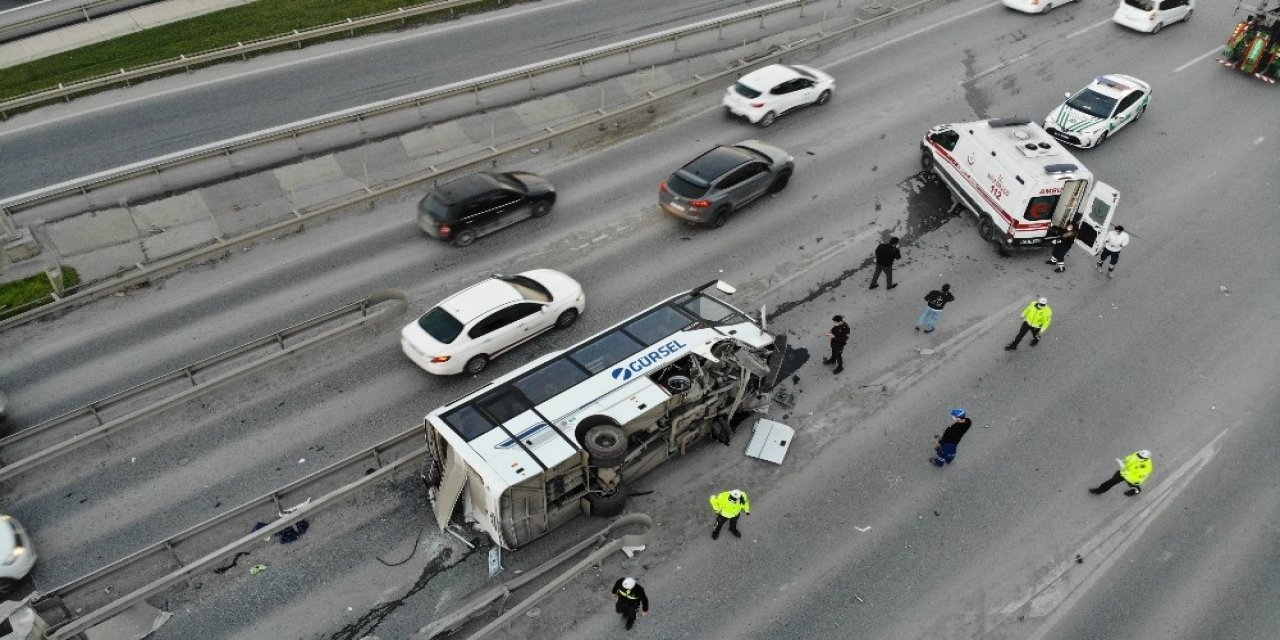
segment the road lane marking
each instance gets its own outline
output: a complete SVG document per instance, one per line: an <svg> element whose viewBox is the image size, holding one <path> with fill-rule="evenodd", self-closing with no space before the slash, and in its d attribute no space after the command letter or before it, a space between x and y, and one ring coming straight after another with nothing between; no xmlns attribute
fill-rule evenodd
<svg viewBox="0 0 1280 640"><path fill-rule="evenodd" d="M1002 6L1002 2L994 2L994 3L973 9L922 28L912 32L835 60L823 67L828 68L839 65L885 47L891 46L905 40L913 38L938 28L968 17L979 12L996 7Z"/></svg>
<svg viewBox="0 0 1280 640"><path fill-rule="evenodd" d="M1000 70L1026 58L1030 57L1031 54L1028 52L978 73L957 83L958 86L963 85Z"/></svg>
<svg viewBox="0 0 1280 640"><path fill-rule="evenodd" d="M1154 489L1143 493L1148 499L1130 506L1121 516L1108 524L1039 581L1027 596L1009 603L998 611L994 625L1000 625L1024 607L1028 608L1027 617L1046 617L1045 621L1029 640L1042 640L1107 571L1120 561L1126 551L1187 486L1218 452L1218 442L1229 432L1229 428L1224 430L1179 467L1161 479L1161 484ZM1077 556L1090 558L1089 568L1073 576L1070 571L1081 565L1075 560Z"/></svg>
<svg viewBox="0 0 1280 640"><path fill-rule="evenodd" d="M1220 47L1216 47L1209 51L1174 69L1173 73L1177 73L1208 57L1217 53L1220 49Z"/></svg>
<svg viewBox="0 0 1280 640"><path fill-rule="evenodd" d="M1066 35L1064 38L1068 40L1092 30L1112 21L1108 18Z"/></svg>

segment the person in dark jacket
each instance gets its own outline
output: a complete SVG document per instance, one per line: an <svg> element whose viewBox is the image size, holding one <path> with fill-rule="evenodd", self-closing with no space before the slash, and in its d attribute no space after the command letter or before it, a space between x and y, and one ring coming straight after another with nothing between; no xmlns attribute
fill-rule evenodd
<svg viewBox="0 0 1280 640"><path fill-rule="evenodd" d="M617 613L621 614L625 621L626 629L631 629L635 622L638 610L642 610L644 615L648 616L649 608L649 603L643 587L639 585L633 577L625 577L617 581L610 592L618 598L614 609Z"/></svg>
<svg viewBox="0 0 1280 640"><path fill-rule="evenodd" d="M955 408L950 411L954 421L946 428L934 447L936 453L934 457L930 458L930 462L936 466L941 467L952 462L957 454L959 443L972 425L972 421L967 416L967 412L962 408Z"/></svg>
<svg viewBox="0 0 1280 640"><path fill-rule="evenodd" d="M1065 257L1076 239L1078 233L1074 223L1068 223L1062 230L1060 234L1052 240L1051 256L1047 262L1049 264L1056 265L1056 272L1064 272L1066 267L1065 261Z"/></svg>
<svg viewBox="0 0 1280 640"><path fill-rule="evenodd" d="M878 289L878 281L880 274L884 273L886 277L887 289L892 289L897 286L893 281L893 275L892 271L894 261L901 258L901 253L898 246L900 241L898 237L890 237L888 241L877 246L875 253L876 266L869 289Z"/></svg>
<svg viewBox="0 0 1280 640"><path fill-rule="evenodd" d="M914 328L918 331L923 328L925 333L933 332L936 328L942 310L947 303L955 300L954 295L950 292L950 284L943 284L940 290L932 290L925 296L926 306Z"/></svg>
<svg viewBox="0 0 1280 640"><path fill-rule="evenodd" d="M837 364L833 374L840 374L843 370L843 364L842 353L850 334L850 328L841 315L836 315L832 317L833 326L831 331L824 335L830 339L831 354L829 358L823 360L823 364Z"/></svg>

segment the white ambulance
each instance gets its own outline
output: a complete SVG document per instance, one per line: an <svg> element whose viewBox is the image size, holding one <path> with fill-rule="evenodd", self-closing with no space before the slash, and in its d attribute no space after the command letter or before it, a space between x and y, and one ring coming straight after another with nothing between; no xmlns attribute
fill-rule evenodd
<svg viewBox="0 0 1280 640"><path fill-rule="evenodd" d="M1026 119L1009 118L934 126L922 140L922 167L939 175L957 201L977 216L980 236L998 245L1003 254L1015 249L1040 246L1050 240L1069 222L1075 222L1078 229L1077 244L1096 255L1100 250L1103 237L1113 218L1119 195L1115 189L1097 180L1083 164L1038 125Z"/></svg>

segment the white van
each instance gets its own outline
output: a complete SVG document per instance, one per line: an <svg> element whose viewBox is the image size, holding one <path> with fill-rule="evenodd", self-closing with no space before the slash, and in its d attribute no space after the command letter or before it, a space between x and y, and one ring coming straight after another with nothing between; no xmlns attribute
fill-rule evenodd
<svg viewBox="0 0 1280 640"><path fill-rule="evenodd" d="M1122 0L1113 16L1113 21L1123 26L1142 32L1154 34L1159 32L1164 26L1189 20L1195 7L1195 0Z"/></svg>
<svg viewBox="0 0 1280 640"><path fill-rule="evenodd" d="M974 122L939 125L931 129L922 140L922 167L939 175L957 201L977 216L979 232L984 239L996 243L1004 254L1015 248L1029 248L1043 245L1070 221L1078 226L1077 243L1095 255L1099 252L1103 233L1111 224L1120 193L1100 181L1072 154L1038 125L1026 119L1009 118Z"/></svg>

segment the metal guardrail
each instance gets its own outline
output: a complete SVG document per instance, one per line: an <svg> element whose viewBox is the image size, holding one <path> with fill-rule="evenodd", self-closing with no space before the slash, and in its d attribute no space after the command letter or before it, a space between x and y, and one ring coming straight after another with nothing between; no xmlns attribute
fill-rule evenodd
<svg viewBox="0 0 1280 640"><path fill-rule="evenodd" d="M377 292L362 300L350 304L188 366L168 373L136 386L1 439L0 453L34 437L45 435L60 428L73 426L79 419L93 417L99 424L0 467L0 481L4 481L56 459L89 443L136 425L143 419L152 416L206 392L288 357L386 318L400 316L407 308L407 297L400 290L388 289ZM191 387L113 419L103 420L101 414L103 410L139 397L170 382L187 380ZM203 381L195 380L195 374L226 365L246 355L272 345L280 347L279 351L242 365ZM357 319L348 321L286 347L285 341L354 314L360 315ZM371 308L386 302L394 303L370 313Z"/></svg>
<svg viewBox="0 0 1280 640"><path fill-rule="evenodd" d="M143 66L121 69L116 73L105 74L71 83L61 83L56 87L29 93L0 102L0 118L6 118L8 111L66 97L78 93L179 70L188 70L192 67L230 58L241 57L256 52L285 46L332 35L478 3L487 0L438 0L433 2L347 20L256 40L252 40Z"/></svg>
<svg viewBox="0 0 1280 640"><path fill-rule="evenodd" d="M35 602L52 601L74 602L76 609L89 609L112 604L112 594L127 593L172 573L189 576L209 567L208 558L216 562L257 545L253 544L227 545L228 540L247 542L244 532L252 522L287 518L289 524L278 527L275 531L285 528L303 517L317 513L316 504L324 500L326 494L316 496L315 492L336 486L336 492L346 493L382 479L385 475L430 455L426 442L431 428L425 421L421 425L403 432L279 488L250 500L165 539L151 544L84 576L36 596ZM370 465L385 471L374 480L366 478ZM270 533L259 530L250 535L259 542ZM191 562L184 560L184 548L193 550L185 555ZM299 514L308 504L313 507ZM137 600L122 603L127 606Z"/></svg>
<svg viewBox="0 0 1280 640"><path fill-rule="evenodd" d="M368 104L244 135L93 174L1 200L0 208L10 214L70 195L79 195L137 177L157 175L163 171L213 157L229 155L235 152L308 133L363 120L375 116L412 108L416 109L430 102L473 93L478 101L481 89L521 81L531 81L534 76L574 67L582 68L587 62L624 54L629 56L637 49L673 41L678 44L679 38L754 19L763 20L766 16L812 4L818 0L783 0L772 4L682 26L577 53L527 65L465 81Z"/></svg>
<svg viewBox="0 0 1280 640"><path fill-rule="evenodd" d="M88 22L95 18L131 8L157 0L88 0L82 3L6 24L0 25L0 43L23 36L19 35L10 35L15 32L35 28L31 33L58 27L73 22ZM15 8L9 11L35 9L28 5ZM109 11L101 13L94 11L105 8ZM125 5L118 9L112 8L112 5Z"/></svg>
<svg viewBox="0 0 1280 640"><path fill-rule="evenodd" d="M222 240L187 253L160 261L134 271L127 271L112 279L93 284L57 301L0 321L0 331L28 323L127 288L138 285L191 264L206 260L215 255L298 227L306 223L349 207L404 190L451 173L493 162L499 157L548 143L560 137L634 113L675 95L694 90L755 65L772 61L801 49L821 44L860 28L890 19L924 6L949 0L917 0L875 17L863 20L855 18L852 24L827 33L821 33L814 40L801 40L747 61L743 60L721 72L697 79L684 85L655 92L633 103L598 110L579 121L563 125L558 129L547 127L539 134L502 146L494 145L477 157L461 159L431 168L419 175L392 182L298 212L295 217L228 240Z"/></svg>
<svg viewBox="0 0 1280 640"><path fill-rule="evenodd" d="M236 553L261 546L274 535L298 522L330 508L349 496L369 487L429 455L429 447L424 446L407 452L388 464L378 459L381 468L361 478L294 507L280 512L280 517L263 528L241 536L188 564L146 584L103 606L72 620L60 623L45 634L46 640L64 640L75 637L119 614L135 604L213 568L216 564L234 558ZM317 475L325 474L337 466L359 461L353 457L301 480L302 487L294 487L294 492L303 487L315 484ZM372 454L377 461L377 448L356 455L367 457ZM254 504L246 503L247 510L234 514L240 516L252 511ZM272 494L260 498L274 505ZM399 437L411 436L420 430L416 429ZM215 524L227 522L228 517Z"/></svg>

